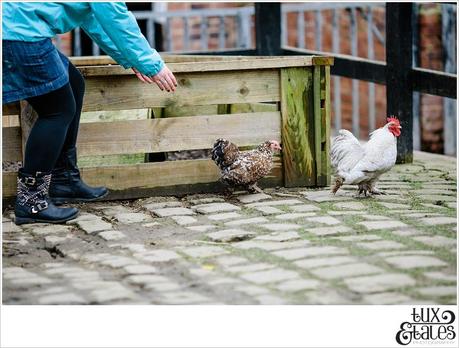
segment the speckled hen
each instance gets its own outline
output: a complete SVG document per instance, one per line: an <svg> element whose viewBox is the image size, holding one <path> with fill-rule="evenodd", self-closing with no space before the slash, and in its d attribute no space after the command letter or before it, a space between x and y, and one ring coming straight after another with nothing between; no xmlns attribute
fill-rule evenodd
<svg viewBox="0 0 459 348"><path fill-rule="evenodd" d="M264 177L271 171L273 164L273 154L275 150L282 150L280 145L276 140L267 141L259 145L258 148L250 151L241 152L236 145L225 139L219 138L214 144L212 151L212 158L221 171L221 179L232 189L236 186L242 186L250 192L263 192L257 185L257 181Z"/></svg>

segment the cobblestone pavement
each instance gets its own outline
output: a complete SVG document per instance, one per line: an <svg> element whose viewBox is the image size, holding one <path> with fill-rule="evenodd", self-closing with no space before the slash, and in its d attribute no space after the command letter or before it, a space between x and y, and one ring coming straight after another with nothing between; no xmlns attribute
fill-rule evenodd
<svg viewBox="0 0 459 348"><path fill-rule="evenodd" d="M451 158L417 153L414 164L397 166L383 178L379 186L387 195L368 198L355 198L355 187L346 187L335 196L330 195L329 188L319 190L297 189L266 189L264 194L240 194L228 199L218 195L194 195L181 198L159 197L126 202L106 202L81 205L81 216L65 225L25 225L18 227L11 222L11 211L6 211L3 216L3 303L8 304L435 304L456 304L456 161Z"/></svg>

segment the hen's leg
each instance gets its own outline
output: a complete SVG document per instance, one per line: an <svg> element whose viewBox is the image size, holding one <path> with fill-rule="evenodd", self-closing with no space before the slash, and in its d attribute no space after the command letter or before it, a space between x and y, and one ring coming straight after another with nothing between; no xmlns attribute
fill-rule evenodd
<svg viewBox="0 0 459 348"><path fill-rule="evenodd" d="M335 179L335 183L333 187L332 188L331 192L334 194L336 194L336 193L343 184L344 183L344 179L341 177L337 176Z"/></svg>
<svg viewBox="0 0 459 348"><path fill-rule="evenodd" d="M263 193L263 190L257 186L256 182L255 184L251 185L248 186L247 189L250 193Z"/></svg>

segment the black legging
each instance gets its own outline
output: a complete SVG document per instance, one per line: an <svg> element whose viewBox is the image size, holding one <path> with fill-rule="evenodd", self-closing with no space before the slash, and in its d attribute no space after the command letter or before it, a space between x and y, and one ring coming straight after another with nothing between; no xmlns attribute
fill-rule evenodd
<svg viewBox="0 0 459 348"><path fill-rule="evenodd" d="M38 171L43 172L48 172L52 170L60 154L74 147L76 143L82 107L85 86L83 78L79 71L69 62L69 83L62 87L47 94L29 98L27 100L38 114L38 118L31 130L26 146L24 164L24 171L30 174L34 174Z"/></svg>

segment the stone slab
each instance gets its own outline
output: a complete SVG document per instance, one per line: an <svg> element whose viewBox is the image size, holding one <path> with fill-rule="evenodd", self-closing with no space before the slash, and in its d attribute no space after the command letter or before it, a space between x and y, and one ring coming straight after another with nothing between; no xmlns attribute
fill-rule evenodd
<svg viewBox="0 0 459 348"><path fill-rule="evenodd" d="M255 233L247 231L240 229L226 229L207 234L207 236L211 241L218 242L232 242L241 241L252 238L256 235Z"/></svg>
<svg viewBox="0 0 459 348"><path fill-rule="evenodd" d="M394 273L389 273L385 274L382 274L355 278L345 279L344 282L351 290L361 293L369 293L380 292L398 289L406 287L410 287L415 285L416 283L414 279L408 275L404 274Z"/></svg>

